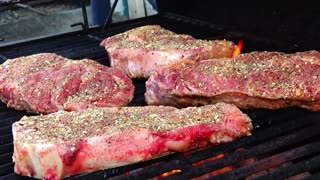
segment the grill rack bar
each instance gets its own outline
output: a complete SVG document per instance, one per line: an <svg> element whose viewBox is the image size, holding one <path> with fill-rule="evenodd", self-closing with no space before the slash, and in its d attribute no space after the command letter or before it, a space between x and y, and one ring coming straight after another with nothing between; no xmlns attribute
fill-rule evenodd
<svg viewBox="0 0 320 180"><path fill-rule="evenodd" d="M166 172L169 172L175 169L178 169L182 171L181 173L177 173L167 177L162 178L165 179L177 179L186 178L188 179L198 177L204 174L209 173L214 171L240 162L254 157L272 152L287 146L303 142L310 138L315 136L320 137L320 132L318 132L319 126L314 127L313 123L308 125L310 126L302 128L302 130L295 132L296 129L287 131L285 135L277 135L281 137L274 138L271 134L270 136L265 136L264 143L255 142L254 140L250 141L250 137L246 138L242 138L232 143L220 145L216 147L210 148L203 151L198 151L194 153L189 154L185 157L182 153L178 157L171 161L166 162L162 161L160 165L148 166L144 169L142 169L117 176L115 178L126 179L153 178L158 176ZM197 158L199 153L206 154L209 152L210 156L206 158L214 157L218 155L227 153L224 158L217 159L210 161L205 162L202 164L195 167L190 165L198 161L189 161L188 158ZM254 135L260 137L266 132L269 132L273 128L271 127L264 131L260 131ZM241 147L248 148L248 149L239 152L235 152L236 149ZM189 166L176 166L180 164L189 164ZM254 146L249 145L253 143L258 143L258 145ZM206 159L197 159L199 161ZM165 167L165 169L159 168L161 167ZM178 158L179 162L176 162Z"/></svg>
<svg viewBox="0 0 320 180"><path fill-rule="evenodd" d="M14 166L14 164L12 161L11 163L5 164L0 166L0 177L8 174L11 174Z"/></svg>
<svg viewBox="0 0 320 180"><path fill-rule="evenodd" d="M13 147L13 143L12 142L4 145L2 145L0 147L0 152L3 154L11 153L12 155Z"/></svg>
<svg viewBox="0 0 320 180"><path fill-rule="evenodd" d="M271 173L267 173L263 175L253 178L253 180L273 179L278 179L276 178L283 179L287 178L296 174L303 173L303 172L316 170L316 168L320 163L320 155L316 155L318 156L315 156L305 160L306 161L299 162L295 164L285 167L281 167L275 170Z"/></svg>
<svg viewBox="0 0 320 180"><path fill-rule="evenodd" d="M0 164L7 164L12 162L12 153L11 152L4 154L0 155Z"/></svg>
<svg viewBox="0 0 320 180"><path fill-rule="evenodd" d="M312 142L314 143L307 144L297 148L278 154L271 156L260 161L257 161L253 163L248 166L236 169L230 172L225 173L218 176L215 178L222 179L241 179L249 176L250 175L263 171L267 170L270 168L276 167L280 165L291 161L300 158L304 156L308 156L316 153L320 153L320 142ZM296 174L291 174L294 175Z"/></svg>
<svg viewBox="0 0 320 180"><path fill-rule="evenodd" d="M319 180L320 178L320 172L318 172L316 173L311 176L304 178L304 180Z"/></svg>

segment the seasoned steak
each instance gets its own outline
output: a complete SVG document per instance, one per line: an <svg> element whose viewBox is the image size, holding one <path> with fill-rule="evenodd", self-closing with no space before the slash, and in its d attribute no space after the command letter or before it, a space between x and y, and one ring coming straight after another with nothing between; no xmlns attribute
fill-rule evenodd
<svg viewBox="0 0 320 180"><path fill-rule="evenodd" d="M111 67L115 67L120 69L132 78L139 78L143 77L147 78L158 66L170 64L187 59L196 61L204 59L226 57L231 57L236 47L233 42L222 40L204 40L196 39L189 35L181 34L177 34L171 31L165 29L157 25L148 25L133 29L117 35L107 38L101 42L101 46L105 47L110 59Z"/></svg>
<svg viewBox="0 0 320 180"><path fill-rule="evenodd" d="M38 178L47 179L57 179L81 173L89 172L131 164L157 157L165 155L172 152L183 152L192 149L205 146L210 142L216 144L230 142L241 136L248 136L253 128L249 117L241 112L236 106L229 104L219 103L215 105L209 105L201 107L190 107L182 109L171 107L160 106L126 107L92 108L82 111L64 112L60 111L49 115L25 117L13 124L14 152L13 158L15 163L15 172L22 175Z"/></svg>
<svg viewBox="0 0 320 180"><path fill-rule="evenodd" d="M86 59L77 61L64 58L55 54L49 53L44 53L8 60L0 66L0 99L10 107L16 108L18 110L26 110L32 112L47 114L61 110L71 111L84 109L90 107L123 106L127 105L132 99L134 89L132 81L123 73L119 70L114 68L110 68L91 60Z"/></svg>
<svg viewBox="0 0 320 180"><path fill-rule="evenodd" d="M307 51L291 54L287 54L276 52L254 52L240 55L234 58L215 59L203 60L198 62L188 61L175 64L169 67L158 69L149 79L146 83L146 91L145 96L146 100L149 105L170 105L182 107L192 105L201 105L219 102L225 102L232 103L241 108L267 108L274 109L283 108L291 106L297 106L308 109L312 111L320 111L320 51Z"/></svg>

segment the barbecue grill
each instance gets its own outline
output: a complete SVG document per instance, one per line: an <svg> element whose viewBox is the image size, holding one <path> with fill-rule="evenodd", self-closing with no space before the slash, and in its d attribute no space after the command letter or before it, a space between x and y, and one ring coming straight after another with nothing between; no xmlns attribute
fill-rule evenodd
<svg viewBox="0 0 320 180"><path fill-rule="evenodd" d="M178 153L127 166L73 176L66 179L194 179L320 179L320 112L312 112L299 108L289 108L277 110L260 109L252 110L244 110L253 120L254 129L251 137L244 137L230 143L195 150L184 153ZM231 6L229 10L224 6L218 3L213 6L194 4L195 2L170 1L160 0L158 3L160 12L156 15L138 19L112 24L105 31L100 27L91 28L80 31L18 43L13 43L0 47L0 62L3 63L7 59L44 52L53 52L68 58L76 59L89 58L109 66L108 58L105 49L98 45L104 38L142 25L157 24L178 33L185 33L201 39L227 39L236 42L240 39L244 40L244 52L268 50L291 52L316 49L320 50L316 41L320 39L317 18L309 18L310 14L319 16L319 10L313 9L305 9L293 14L294 10L285 9L285 16L280 9L273 10L269 9L261 13L258 9L241 15L235 6ZM0 179L30 179L15 174L13 169L14 165L12 161L13 146L11 128L12 123L28 113L7 108L4 104L0 104ZM143 94L145 90L145 79L135 79L134 83L136 88L135 97L130 105L140 106L145 105ZM258 22L258 18L262 18L264 24L254 24L248 27L249 22ZM217 11L205 11L211 8ZM230 18L234 17L233 24ZM209 16L210 12L215 16ZM302 33L305 29L310 30Z"/></svg>

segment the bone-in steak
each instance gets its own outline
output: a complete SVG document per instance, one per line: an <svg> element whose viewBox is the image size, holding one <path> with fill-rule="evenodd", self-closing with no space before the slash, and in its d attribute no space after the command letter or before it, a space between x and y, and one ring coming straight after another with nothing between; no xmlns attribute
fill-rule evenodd
<svg viewBox="0 0 320 180"><path fill-rule="evenodd" d="M125 32L105 39L100 45L105 47L110 59L111 67L115 67L120 69L127 74L130 78L148 77L158 66L170 64L187 59L196 61L204 59L226 57L231 57L236 46L232 42L224 40L210 40L212 41L196 39L189 35L181 34L177 34L171 31L165 29L157 25L147 25L130 30Z"/></svg>
<svg viewBox="0 0 320 180"><path fill-rule="evenodd" d="M91 60L86 59L77 61L64 58L55 54L49 53L44 53L8 60L0 66L0 99L9 107L13 107L19 110L25 110L38 113L51 113L62 109L68 111L84 109L90 107L121 106L125 106L132 100L134 88L131 80L123 73L119 70L114 68L110 68Z"/></svg>
<svg viewBox="0 0 320 180"><path fill-rule="evenodd" d="M20 174L37 178L50 179L57 179L76 174L131 164L170 153L171 152L181 152L200 147L204 147L210 142L215 144L229 142L234 140L239 137L250 135L250 132L253 128L249 117L241 112L236 106L229 104L219 103L215 105L209 105L201 107L190 107L182 109L162 106L124 107L96 108L81 111L65 112L61 111L47 115L39 116L23 117L20 121L13 123L14 152L15 172Z"/></svg>
<svg viewBox="0 0 320 180"><path fill-rule="evenodd" d="M150 77L146 83L146 91L145 96L146 100L149 105L172 105L181 107L192 105L201 105L219 102L224 102L233 103L241 108L269 108L274 109L292 106L299 106L314 111L320 111L320 51L307 51L291 54L287 54L276 52L254 52L240 55L234 58L212 59L195 62L191 61L187 61L175 64L169 67L160 68Z"/></svg>

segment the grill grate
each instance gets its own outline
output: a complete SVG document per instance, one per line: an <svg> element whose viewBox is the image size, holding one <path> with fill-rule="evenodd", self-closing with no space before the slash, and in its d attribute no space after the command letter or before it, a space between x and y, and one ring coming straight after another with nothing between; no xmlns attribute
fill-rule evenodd
<svg viewBox="0 0 320 180"><path fill-rule="evenodd" d="M122 167L73 176L66 179L189 179L193 178L198 179L269 179L274 178L283 179L295 176L304 177L311 179L319 177L320 171L320 124L320 113L312 112L297 108L290 108L281 110L267 110L263 109L244 111L253 119L254 129L250 137L241 138L234 142L217 146L200 149L185 153L177 153L144 162ZM187 33L198 38L213 39L221 39L226 38L235 42L243 37L245 44L245 51L259 50L296 51L295 47L283 42L267 39L250 34L234 32L228 32L226 27L211 24L202 21L167 13L123 23L110 25L108 33L104 33L99 29L92 29L87 33L71 33L49 38L1 47L0 48L0 63L8 59L43 52L53 52L69 58L77 59L90 58L98 61L103 64L108 65L108 58L104 49L98 45L105 37L142 25L151 24L157 24L179 33ZM9 109L2 103L0 109L0 178L9 179L31 179L14 174L12 158L13 146L11 128L12 123L18 120L27 113ZM143 94L145 90L145 79L135 79L134 83L136 88L135 97L131 105L145 105Z"/></svg>
<svg viewBox="0 0 320 180"><path fill-rule="evenodd" d="M140 177L146 178L150 178L158 176L165 172L169 172L175 169L181 170L181 172L167 177L164 179L188 179L203 176L207 177L211 175L210 172L213 172L222 168L230 166L236 168L231 171L214 178L229 179L241 179L257 172L263 171L268 169L299 158L312 156L320 153L319 141L314 138L319 139L320 132L317 132L319 127L318 123L314 121L314 117L304 119L299 122L291 118L290 123L284 122L277 125L278 122L274 121L271 122L272 126L265 128L259 128L253 131L253 136L240 139L232 143L220 145L220 146L198 151L191 153L186 156L182 154L168 162L162 162L154 166L149 167L127 174L123 174L119 177L127 179L132 179ZM241 167L238 166L239 162L247 161L253 158L257 158L259 160L242 164ZM224 157L212 160L209 159L217 156L224 153ZM193 166L191 165L201 161L205 160L208 159L199 165ZM310 159L303 159L301 163L308 163ZM281 112L289 116L293 112L288 111L286 112ZM279 121L289 120L287 118L283 119L282 118L277 120ZM313 140L309 144L308 141L313 138ZM263 119L260 121L264 121L268 119ZM316 164L318 161L313 160ZM320 165L318 165L312 167L314 168ZM296 167L288 167L288 169ZM298 169L302 171L306 169ZM203 175L209 173L207 176Z"/></svg>

